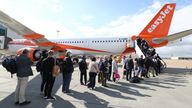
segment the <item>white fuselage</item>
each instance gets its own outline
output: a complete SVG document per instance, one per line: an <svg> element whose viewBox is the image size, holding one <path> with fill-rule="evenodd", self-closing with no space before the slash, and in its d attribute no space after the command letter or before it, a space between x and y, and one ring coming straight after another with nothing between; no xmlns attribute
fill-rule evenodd
<svg viewBox="0 0 192 108"><path fill-rule="evenodd" d="M90 48L91 49L105 51L105 52L86 51L80 50L67 50L69 51L74 55L86 55L97 54L101 55L110 54L121 54L126 48L127 44L131 45L130 46L130 48L134 48L134 41L131 40L131 38L92 38L88 39L67 39L51 40L53 42L61 44L70 45L86 48ZM18 39L13 41L17 41L16 43L8 44L9 50L11 52L17 52L19 49L27 47L37 47L37 46L25 43L26 44L22 44L25 39ZM19 41L21 42L18 42Z"/></svg>

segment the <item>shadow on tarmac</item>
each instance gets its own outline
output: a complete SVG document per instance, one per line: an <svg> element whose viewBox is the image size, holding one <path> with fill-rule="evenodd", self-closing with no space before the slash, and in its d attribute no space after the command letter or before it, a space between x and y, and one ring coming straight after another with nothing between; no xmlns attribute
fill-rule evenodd
<svg viewBox="0 0 192 108"><path fill-rule="evenodd" d="M108 106L109 102L107 102L107 101L100 98L96 96L96 95L86 91L86 92L81 93L76 91L72 90L72 93L70 94L68 94L74 98L78 99L78 100L82 101L87 108L113 108L111 107Z"/></svg>
<svg viewBox="0 0 192 108"><path fill-rule="evenodd" d="M42 76L38 75L37 76L33 78L33 79L28 82L28 85L26 91L26 99L31 101L31 104L23 106L26 108L43 108L47 107L51 102L52 104L51 106L54 108L59 108L63 106L68 107L66 108L71 108L76 107L68 101L63 100L63 99L58 96L54 96L56 97L56 101L46 101L46 100L42 98L44 97L40 95L40 91L41 77ZM9 108L20 107L22 106L16 105L14 104L14 100L15 96L14 92L12 93L8 96L2 100L0 102L0 106L3 108ZM53 96L55 94L62 84L62 79L61 81L62 75L61 75L56 78L52 92ZM16 88L16 85L15 86Z"/></svg>
<svg viewBox="0 0 192 108"><path fill-rule="evenodd" d="M74 102L82 104L86 107L89 108L110 108L109 101L104 100L98 97L96 93L99 92L111 97L117 98L121 98L131 100L138 100L135 98L131 97L122 95L121 93L129 94L132 95L140 97L152 97L151 95L143 94L137 90L135 89L142 89L154 91L158 91L156 89L152 89L146 85L170 89L175 89L174 85L175 86L181 86L185 87L187 82L186 78L185 80L186 75L188 75L189 69L177 68L167 68L163 74L166 77L159 77L146 79L140 83L143 83L141 84L137 84L122 82L118 82L118 84L111 83L109 84L110 88L101 87L97 87L94 91L96 92L94 94L87 91L83 92L83 93L72 90L71 89L72 94L67 94L69 95L78 100L79 101L71 100L65 100L61 97L56 95L56 101L46 101L40 94L41 75L38 75L31 80L29 81L28 86L26 90L26 98L27 100L31 100L33 102L30 104L25 106L25 108L44 108L48 106L50 107L50 106L54 108L59 108L63 107L70 108L76 107L70 102ZM21 107L19 106L14 105L14 93L11 93L11 94L0 101L0 105L2 108L6 108ZM52 94L55 94L59 89L62 85L62 75L61 75L56 78ZM116 106L111 106L114 107Z"/></svg>
<svg viewBox="0 0 192 108"><path fill-rule="evenodd" d="M149 80L151 79L141 82L144 84L158 87L170 89L175 89L174 85L175 86L179 86L186 87L186 83L190 83L186 80L186 76L188 75L192 75L190 71L191 71L190 69L182 68L166 68L162 74L162 75L166 75L167 76L159 79L158 77L154 80ZM160 75L161 77L161 74Z"/></svg>

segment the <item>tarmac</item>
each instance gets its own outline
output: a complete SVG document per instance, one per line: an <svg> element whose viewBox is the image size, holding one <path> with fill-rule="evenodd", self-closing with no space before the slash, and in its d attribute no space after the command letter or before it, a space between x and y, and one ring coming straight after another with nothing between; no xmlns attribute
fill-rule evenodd
<svg viewBox="0 0 192 108"><path fill-rule="evenodd" d="M72 78L71 87L70 85L71 93L69 94L65 94L61 92L62 84L62 75L57 77L53 88L53 94L57 99L53 101L46 101L40 93L41 78L38 72L37 73L34 66L33 69L34 75L30 78L26 93L27 100L31 100L31 104L23 106L14 105L14 93L17 82L17 77L14 75L12 79L10 75L1 65L0 68L0 108L15 108L19 107L28 108L76 108L74 107L81 108L192 108L192 95L191 97L192 89L192 72L191 68L192 61L186 61L188 66L184 65L185 61L177 61L175 66L169 60L165 62L167 62L168 66L161 75L156 77L152 77L152 76L148 79L145 78L141 83L130 83L124 79L121 78L118 83L108 82L109 87L103 87L97 83L95 90L89 90L86 86L80 85L79 78L80 74L78 68L75 68ZM178 65L182 63L182 66Z"/></svg>

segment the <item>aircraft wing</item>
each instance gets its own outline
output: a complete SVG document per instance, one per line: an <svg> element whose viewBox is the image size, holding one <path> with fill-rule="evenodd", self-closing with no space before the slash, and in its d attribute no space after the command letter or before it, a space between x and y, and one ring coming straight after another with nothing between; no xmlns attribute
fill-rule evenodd
<svg viewBox="0 0 192 108"><path fill-rule="evenodd" d="M169 42L174 41L178 39L182 39L181 38L189 35L192 34L192 29L189 29L187 30L173 34L160 38L154 38L153 41L155 43L160 43L164 41L168 41Z"/></svg>
<svg viewBox="0 0 192 108"><path fill-rule="evenodd" d="M45 38L44 39L44 35L39 34L30 29L14 19L9 16L1 11L0 12L0 22L6 26L8 27L19 35L20 35L27 39L30 39L36 43L37 45L45 42L49 42L50 41Z"/></svg>
<svg viewBox="0 0 192 108"><path fill-rule="evenodd" d="M39 34L30 29L19 22L12 18L6 14L4 12L0 11L0 22L11 29L11 30L15 31L18 35L22 35L24 38L32 40L35 44L41 48L47 49L60 50L72 49L77 50L93 51L100 52L104 52L106 51L102 51L94 49L80 47L76 46L60 44L58 43L52 42L45 38L44 35Z"/></svg>

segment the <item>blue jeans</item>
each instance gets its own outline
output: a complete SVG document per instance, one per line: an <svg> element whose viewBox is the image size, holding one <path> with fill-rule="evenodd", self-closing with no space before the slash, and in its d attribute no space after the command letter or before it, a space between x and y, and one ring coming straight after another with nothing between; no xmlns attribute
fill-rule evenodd
<svg viewBox="0 0 192 108"><path fill-rule="evenodd" d="M67 72L69 73L65 72L67 73L63 73L63 84L62 91L69 91L70 81L71 83L72 72Z"/></svg>

